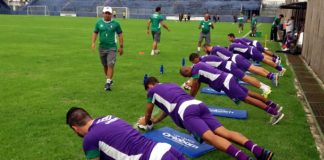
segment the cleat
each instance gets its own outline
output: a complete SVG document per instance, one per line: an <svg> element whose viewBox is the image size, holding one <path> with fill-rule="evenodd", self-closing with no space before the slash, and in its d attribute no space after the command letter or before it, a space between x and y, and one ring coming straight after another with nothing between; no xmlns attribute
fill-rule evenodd
<svg viewBox="0 0 324 160"><path fill-rule="evenodd" d="M272 92L270 88L267 90L263 91L262 95L264 98L268 98L269 94Z"/></svg>
<svg viewBox="0 0 324 160"><path fill-rule="evenodd" d="M282 121L282 119L284 116L284 114L280 112L278 112L278 114L271 117L271 122L269 122L273 125L276 125L281 119Z"/></svg>
<svg viewBox="0 0 324 160"><path fill-rule="evenodd" d="M278 85L278 74L276 73L274 73L274 76L272 80L271 80L273 85L277 87Z"/></svg>
<svg viewBox="0 0 324 160"><path fill-rule="evenodd" d="M272 151L264 149L261 156L256 158L258 159L256 160L271 160L274 154Z"/></svg>
<svg viewBox="0 0 324 160"><path fill-rule="evenodd" d="M111 91L111 86L113 83L113 81L109 82L111 83L106 83L104 87L104 90L107 91Z"/></svg>
<svg viewBox="0 0 324 160"><path fill-rule="evenodd" d="M279 74L279 76L283 76L286 71L285 67L284 69L283 67L282 70L278 72Z"/></svg>

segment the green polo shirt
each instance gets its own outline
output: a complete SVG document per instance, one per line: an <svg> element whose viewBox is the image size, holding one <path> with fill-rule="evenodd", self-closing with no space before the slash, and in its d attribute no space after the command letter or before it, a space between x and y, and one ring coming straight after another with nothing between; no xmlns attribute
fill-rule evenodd
<svg viewBox="0 0 324 160"><path fill-rule="evenodd" d="M100 48L110 49L112 48L117 49L117 35L115 34L119 34L122 33L122 30L119 23L117 21L113 20L106 22L108 21L104 21L104 19L101 19L97 21L97 22L94 29L94 32L99 34L99 38L100 42L99 44Z"/></svg>
<svg viewBox="0 0 324 160"><path fill-rule="evenodd" d="M203 34L204 33L209 33L210 32L210 28L211 28L212 23L209 19L208 21L202 20L200 23L201 29Z"/></svg>
<svg viewBox="0 0 324 160"><path fill-rule="evenodd" d="M161 26L160 23L162 20L163 22L163 16L161 15L157 12L155 13L150 16L151 26L151 31L155 32L160 31Z"/></svg>
<svg viewBox="0 0 324 160"><path fill-rule="evenodd" d="M256 25L257 23L257 18L256 17L252 17L251 21L251 25Z"/></svg>

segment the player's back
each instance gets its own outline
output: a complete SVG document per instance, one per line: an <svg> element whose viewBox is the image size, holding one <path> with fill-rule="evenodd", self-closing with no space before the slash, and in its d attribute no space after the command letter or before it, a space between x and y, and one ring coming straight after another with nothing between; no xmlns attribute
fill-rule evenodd
<svg viewBox="0 0 324 160"><path fill-rule="evenodd" d="M84 138L84 147L85 151L92 147L97 146L100 150L100 159L104 160L111 159L125 159L131 157L136 157L141 160L148 159L152 150L156 143L148 139L143 136L136 130L126 122L120 118L109 115L107 116L95 119L88 132Z"/></svg>
<svg viewBox="0 0 324 160"><path fill-rule="evenodd" d="M155 13L150 16L151 26L151 30L154 31L160 31L161 26L160 23L163 19L161 15L159 13Z"/></svg>
<svg viewBox="0 0 324 160"><path fill-rule="evenodd" d="M215 55L223 59L224 60L230 60L233 55L234 54L230 52L230 51L223 47L217 46L213 46L212 51L211 49L210 55Z"/></svg>

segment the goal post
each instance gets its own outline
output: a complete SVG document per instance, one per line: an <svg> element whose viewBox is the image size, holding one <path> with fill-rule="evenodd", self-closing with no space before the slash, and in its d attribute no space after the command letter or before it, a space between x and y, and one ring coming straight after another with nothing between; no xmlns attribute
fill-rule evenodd
<svg viewBox="0 0 324 160"><path fill-rule="evenodd" d="M42 15L47 16L48 14L48 7L45 5L30 5L32 6L27 6L27 15Z"/></svg>
<svg viewBox="0 0 324 160"><path fill-rule="evenodd" d="M111 7L114 13L115 10L116 14L116 17L119 18L123 18L124 14L125 16L125 18L129 18L129 8L127 7ZM102 13L102 11L105 6L97 6L96 9L96 13L97 17L101 17Z"/></svg>

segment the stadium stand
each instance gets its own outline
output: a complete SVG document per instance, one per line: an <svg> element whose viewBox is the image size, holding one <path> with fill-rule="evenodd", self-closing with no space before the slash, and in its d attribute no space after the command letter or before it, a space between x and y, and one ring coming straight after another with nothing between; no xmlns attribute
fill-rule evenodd
<svg viewBox="0 0 324 160"><path fill-rule="evenodd" d="M0 0L0 14L9 14L11 9L10 8L3 0Z"/></svg>

